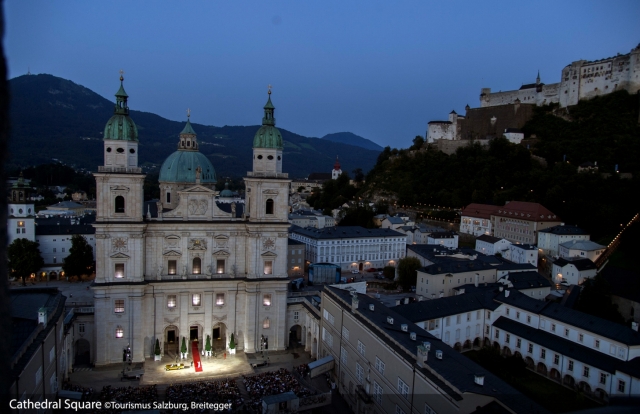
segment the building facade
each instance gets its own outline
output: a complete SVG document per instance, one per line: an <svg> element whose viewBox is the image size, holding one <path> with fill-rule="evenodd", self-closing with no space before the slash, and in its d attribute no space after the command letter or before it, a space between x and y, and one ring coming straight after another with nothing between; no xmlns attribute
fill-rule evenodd
<svg viewBox="0 0 640 414"><path fill-rule="evenodd" d="M256 133L253 144L253 168L244 179L246 191L245 204L217 202L217 193L210 187L216 174L199 154L196 135L189 121L179 137L178 150L167 159L161 170L161 200L149 203L143 203L143 175L138 164L138 131L131 117L121 79L113 116L107 123L104 133L104 163L95 174L97 186L96 251L96 278L92 287L95 300L95 334L96 354L91 358L97 366L121 362L124 347L130 347L134 363L152 355L156 338L160 343L163 354L176 354L181 340L197 341L200 348L209 334L216 349L227 349L230 335L235 334L236 349L249 353L259 351L261 335L269 338L270 349L280 350L286 347L285 329L287 284L288 194L290 182L286 173L282 173L282 136L275 126L274 108L269 95L261 127Z"/></svg>
<svg viewBox="0 0 640 414"><path fill-rule="evenodd" d="M590 235L584 230L574 225L568 225L560 224L560 225L542 229L538 234L538 243L537 245L541 253L551 256L559 256L559 244L575 240L590 240Z"/></svg>
<svg viewBox="0 0 640 414"><path fill-rule="evenodd" d="M21 173L20 178L11 186L8 204L8 209L7 232L8 237L7 241L10 245L15 239L24 238L31 241L36 241L35 232L35 209L34 204L29 201L29 193L31 189L25 183Z"/></svg>
<svg viewBox="0 0 640 414"><path fill-rule="evenodd" d="M505 238L513 243L530 244L537 244L538 237L538 233L543 230L560 224L561 220L553 213L538 203L515 201L511 201L496 210L491 214L491 218L493 230L493 236L500 238Z"/></svg>

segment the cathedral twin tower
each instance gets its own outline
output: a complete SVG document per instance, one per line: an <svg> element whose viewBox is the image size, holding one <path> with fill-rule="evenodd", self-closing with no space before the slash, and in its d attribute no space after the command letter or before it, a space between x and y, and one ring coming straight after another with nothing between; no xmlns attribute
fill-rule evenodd
<svg viewBox="0 0 640 414"><path fill-rule="evenodd" d="M227 350L233 332L237 349L249 353L259 351L262 337L269 338L269 349L285 349L287 281L286 262L288 231L288 175L282 172L283 139L275 125L274 108L269 95L261 126L255 135L253 145L253 168L245 178L245 200L235 199L227 191L215 192L216 175L213 165L199 150L196 134L189 119L179 136L178 149L165 160L160 170L160 200L143 200L144 175L138 164L138 129L129 114L122 76L113 115L104 129L104 163L95 174L97 187L96 250L96 278L92 287L95 297L94 363L100 365L122 362L122 348L131 347L133 362L139 362L153 356L155 340L159 340L163 354L176 355L183 337L202 346L210 335L214 348Z"/></svg>

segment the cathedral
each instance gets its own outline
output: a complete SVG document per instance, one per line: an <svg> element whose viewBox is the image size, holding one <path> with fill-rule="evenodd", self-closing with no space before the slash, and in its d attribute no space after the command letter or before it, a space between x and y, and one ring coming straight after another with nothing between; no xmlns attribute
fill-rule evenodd
<svg viewBox="0 0 640 414"><path fill-rule="evenodd" d="M123 349L129 347L133 363L153 356L157 338L163 354L178 352L182 341L198 341L200 351L210 335L214 349L229 350L230 335L234 336L235 349L249 353L259 352L266 344L269 350L283 350L286 346L287 279L288 195L290 180L282 171L283 139L276 126L270 90L260 129L256 132L253 143L253 166L245 178L245 201L233 200L215 191L216 175L213 165L199 150L197 136L188 118L178 138L177 150L166 159L160 170L160 199L146 202L143 198L144 175L138 164L139 137L137 127L131 118L121 76L113 115L104 128L104 162L95 175L97 186L96 249L96 278L92 286L95 304L95 366L123 362Z"/></svg>

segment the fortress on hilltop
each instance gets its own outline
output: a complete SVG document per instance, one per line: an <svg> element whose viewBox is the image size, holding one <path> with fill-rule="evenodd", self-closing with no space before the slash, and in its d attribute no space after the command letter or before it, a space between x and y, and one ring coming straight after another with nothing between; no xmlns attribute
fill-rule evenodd
<svg viewBox="0 0 640 414"><path fill-rule="evenodd" d="M620 90L626 90L630 93L636 93L640 88L640 43L636 48L632 49L630 53L613 57L592 61L581 60L572 62L562 70L560 83L546 84L541 82L539 72L535 83L522 85L518 90L492 93L490 88L482 88L480 96L480 107L489 107L517 103L543 105L553 103L559 103L561 107L576 105L580 99L588 99Z"/></svg>

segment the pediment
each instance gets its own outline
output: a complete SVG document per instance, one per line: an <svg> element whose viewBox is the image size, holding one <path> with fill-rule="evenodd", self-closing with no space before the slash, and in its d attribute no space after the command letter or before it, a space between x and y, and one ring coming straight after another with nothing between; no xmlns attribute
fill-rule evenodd
<svg viewBox="0 0 640 414"><path fill-rule="evenodd" d="M117 252L117 253L111 255L110 257L113 258L118 258L127 259L131 257L121 252Z"/></svg>
<svg viewBox="0 0 640 414"><path fill-rule="evenodd" d="M179 194L184 193L197 193L201 194L208 193L215 194L215 191L200 185L196 185L179 191Z"/></svg>
<svg viewBox="0 0 640 414"><path fill-rule="evenodd" d="M261 253L261 257L273 258L277 257L277 254L273 253L275 252L268 251L262 254Z"/></svg>
<svg viewBox="0 0 640 414"><path fill-rule="evenodd" d="M163 254L163 256L168 257L173 257L182 256L181 252L174 250L169 250Z"/></svg>
<svg viewBox="0 0 640 414"><path fill-rule="evenodd" d="M212 256L222 256L229 257L230 255L230 253L224 250L219 250L212 252Z"/></svg>

